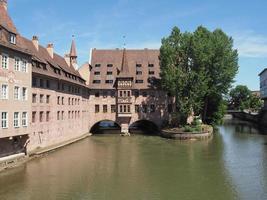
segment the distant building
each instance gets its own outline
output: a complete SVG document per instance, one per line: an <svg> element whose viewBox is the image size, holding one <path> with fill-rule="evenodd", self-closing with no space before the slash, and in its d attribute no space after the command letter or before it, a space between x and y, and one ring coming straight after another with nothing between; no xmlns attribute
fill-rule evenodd
<svg viewBox="0 0 267 200"><path fill-rule="evenodd" d="M264 107L267 107L267 68L266 68L259 74L260 78L260 95L262 99L263 101L264 99Z"/></svg>

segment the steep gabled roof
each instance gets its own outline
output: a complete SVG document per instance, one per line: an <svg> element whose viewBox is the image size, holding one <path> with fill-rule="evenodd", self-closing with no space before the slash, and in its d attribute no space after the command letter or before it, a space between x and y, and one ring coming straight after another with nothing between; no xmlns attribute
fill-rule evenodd
<svg viewBox="0 0 267 200"><path fill-rule="evenodd" d="M0 25L10 32L15 33L13 34L18 34L17 30L12 20L8 14L7 10L3 7L4 6L0 4Z"/></svg>
<svg viewBox="0 0 267 200"><path fill-rule="evenodd" d="M130 75L130 73L128 63L126 51L126 49L123 50L122 63L119 75L119 77L129 77Z"/></svg>

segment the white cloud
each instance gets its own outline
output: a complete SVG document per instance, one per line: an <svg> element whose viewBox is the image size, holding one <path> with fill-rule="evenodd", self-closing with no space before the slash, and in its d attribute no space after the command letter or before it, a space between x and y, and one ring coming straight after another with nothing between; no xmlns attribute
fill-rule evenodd
<svg viewBox="0 0 267 200"><path fill-rule="evenodd" d="M245 32L237 34L233 34L233 35L235 46L238 50L240 57L262 58L266 58L267 56L267 36L260 35L255 33L256 32L248 31L250 32Z"/></svg>

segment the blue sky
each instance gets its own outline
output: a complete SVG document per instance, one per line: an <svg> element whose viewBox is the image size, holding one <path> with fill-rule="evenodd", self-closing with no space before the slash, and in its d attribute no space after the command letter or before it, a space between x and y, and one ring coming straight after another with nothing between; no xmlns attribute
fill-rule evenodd
<svg viewBox="0 0 267 200"><path fill-rule="evenodd" d="M77 0L73 1L67 0L9 0L9 12L21 34L29 38L33 35L39 36L41 44L45 45L50 42L54 43L56 51L62 55L69 51L72 35L75 35L79 57L79 63L81 64L89 60L89 53L91 48L122 48L124 43L123 35L126 36L125 43L127 48L160 48L161 38L170 35L172 27L177 26L183 31L194 31L198 25L203 25L212 30L219 28L223 29L226 33L234 38L235 46L239 52L239 72L236 78L236 84L245 84L252 90L259 90L258 74L267 66L267 1L261 0L248 1L242 0L189 0L185 1L177 0Z"/></svg>

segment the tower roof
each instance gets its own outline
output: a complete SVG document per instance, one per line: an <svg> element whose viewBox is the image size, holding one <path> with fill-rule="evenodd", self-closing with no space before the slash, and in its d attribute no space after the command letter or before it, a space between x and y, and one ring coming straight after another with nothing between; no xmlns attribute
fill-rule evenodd
<svg viewBox="0 0 267 200"><path fill-rule="evenodd" d="M120 72L119 77L129 77L130 73L128 63L126 51L126 49L123 50L122 64Z"/></svg>
<svg viewBox="0 0 267 200"><path fill-rule="evenodd" d="M70 52L70 57L77 57L76 45L74 39L72 41Z"/></svg>
<svg viewBox="0 0 267 200"><path fill-rule="evenodd" d="M7 1L5 0L0 0L0 26L4 27L6 29L10 32L17 34L18 33L16 28L12 20L8 14L6 7Z"/></svg>

